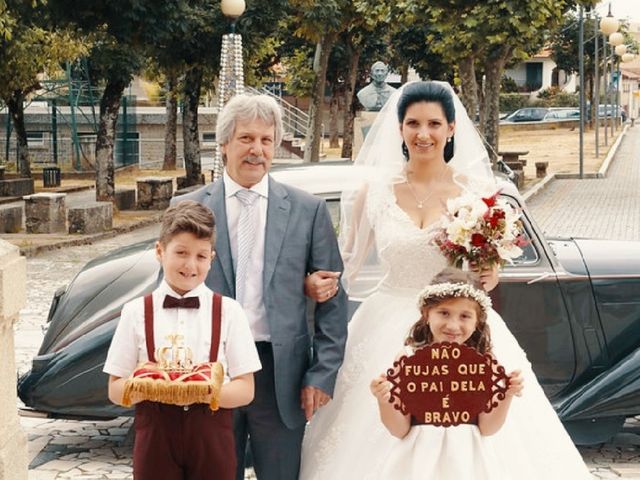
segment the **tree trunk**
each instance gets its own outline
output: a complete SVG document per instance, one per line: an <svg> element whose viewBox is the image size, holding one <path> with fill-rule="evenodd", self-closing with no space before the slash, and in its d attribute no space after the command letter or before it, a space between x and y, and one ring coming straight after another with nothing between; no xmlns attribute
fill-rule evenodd
<svg viewBox="0 0 640 480"><path fill-rule="evenodd" d="M484 131L486 120L487 114L486 101L484 79L485 77L483 72L480 76L481 80L480 82L477 81L478 77L478 72L476 72L477 95L479 112L479 122L478 127L480 134L484 136Z"/></svg>
<svg viewBox="0 0 640 480"><path fill-rule="evenodd" d="M461 100L470 118L475 122L479 107L478 102L478 88L475 71L475 60L473 56L468 56L459 61L458 66L458 71L461 82Z"/></svg>
<svg viewBox="0 0 640 480"><path fill-rule="evenodd" d="M360 50L349 47L350 53L350 59L349 77L345 94L345 105L343 121L343 142L341 154L341 158L347 158L352 159L353 154L354 119L358 107L357 100L355 93L355 87L357 80L359 63L361 56Z"/></svg>
<svg viewBox="0 0 640 480"><path fill-rule="evenodd" d="M337 90L333 92L330 103L330 112L329 131L330 135L329 142L329 147L336 149L340 147L339 138L339 132L338 123L340 111L340 99L343 95L342 91Z"/></svg>
<svg viewBox="0 0 640 480"><path fill-rule="evenodd" d="M401 81L401 85L407 83L408 79L409 68L408 64L404 63L400 68Z"/></svg>
<svg viewBox="0 0 640 480"><path fill-rule="evenodd" d="M162 170L174 170L176 167L176 162L177 152L176 148L177 126L177 76L173 71L167 75L166 96L166 119L164 144L165 144L163 165Z"/></svg>
<svg viewBox="0 0 640 480"><path fill-rule="evenodd" d="M22 90L16 90L9 99L6 99L6 101L15 131L16 135L17 155L17 172L20 177L31 178L30 159L26 129L24 119L24 94Z"/></svg>
<svg viewBox="0 0 640 480"><path fill-rule="evenodd" d="M587 86L585 92L587 95L587 105L585 105L585 110L584 114L588 119L587 125L591 130L594 126L595 117L594 92L594 76L591 74L585 78Z"/></svg>
<svg viewBox="0 0 640 480"><path fill-rule="evenodd" d="M184 152L184 158L186 173L186 182L189 186L201 183L201 166L198 121L198 107L203 73L201 67L194 67L187 72L184 82L184 101L182 121Z"/></svg>
<svg viewBox="0 0 640 480"><path fill-rule="evenodd" d="M326 74L330 53L334 43L336 36L332 34L325 34L316 46L316 61L314 61L314 67L315 77L312 95L312 99L309 110L309 129L305 141L304 162L318 162L320 146L323 115L324 93L326 78Z"/></svg>
<svg viewBox="0 0 640 480"><path fill-rule="evenodd" d="M127 84L126 80L118 79L110 79L107 83L100 102L100 116L98 132L96 142L96 200L101 201L115 201L114 141L115 142L118 113L123 92Z"/></svg>
<svg viewBox="0 0 640 480"><path fill-rule="evenodd" d="M490 147L489 154L493 164L496 162L499 143L499 98L501 83L501 79L506 61L510 58L512 50L507 46L501 46L495 54L489 57L485 65L485 76L486 80L485 89L485 96L486 114L484 132L485 139Z"/></svg>

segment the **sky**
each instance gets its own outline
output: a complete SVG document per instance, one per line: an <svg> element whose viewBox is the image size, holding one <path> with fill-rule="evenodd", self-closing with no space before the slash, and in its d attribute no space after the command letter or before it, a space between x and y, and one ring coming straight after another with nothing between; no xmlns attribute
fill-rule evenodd
<svg viewBox="0 0 640 480"><path fill-rule="evenodd" d="M632 21L640 23L640 0L607 0L599 3L596 10L602 15L606 15L608 12L609 3L611 3L611 7L613 16L619 19L624 19L628 18Z"/></svg>

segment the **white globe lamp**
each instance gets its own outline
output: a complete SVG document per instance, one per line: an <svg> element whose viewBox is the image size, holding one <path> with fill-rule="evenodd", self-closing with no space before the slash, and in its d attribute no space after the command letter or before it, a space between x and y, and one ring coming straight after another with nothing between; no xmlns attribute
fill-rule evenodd
<svg viewBox="0 0 640 480"><path fill-rule="evenodd" d="M624 37L622 33L618 32L613 32L609 37L609 44L615 47L616 47L624 43Z"/></svg>
<svg viewBox="0 0 640 480"><path fill-rule="evenodd" d="M221 0L221 9L224 15L231 18L237 18L241 16L245 11L246 5L244 0Z"/></svg>

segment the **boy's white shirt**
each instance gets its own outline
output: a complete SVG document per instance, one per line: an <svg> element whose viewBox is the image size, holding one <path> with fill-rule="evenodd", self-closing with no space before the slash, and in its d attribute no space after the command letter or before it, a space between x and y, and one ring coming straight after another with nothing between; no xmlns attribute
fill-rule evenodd
<svg viewBox="0 0 640 480"><path fill-rule="evenodd" d="M211 344L212 292L204 283L182 296L178 294L163 280L157 289L152 292L154 316L154 334L155 348L172 346L167 336L174 334L183 335L182 345L191 348L193 364L209 362L209 356ZM247 319L239 303L228 297L222 297L221 334L218 361L223 364L225 375L225 383L235 377L260 370L261 365ZM140 363L148 361L144 321L144 298L140 297L125 304L122 310L121 317L112 341L103 370L107 374L119 377L128 377ZM178 298L199 297L200 307L196 309L174 308L166 309L162 306L166 294Z"/></svg>

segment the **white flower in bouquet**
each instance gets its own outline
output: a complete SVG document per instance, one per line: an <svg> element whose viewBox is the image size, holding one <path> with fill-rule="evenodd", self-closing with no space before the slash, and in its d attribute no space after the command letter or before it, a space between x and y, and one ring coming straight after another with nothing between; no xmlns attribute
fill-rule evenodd
<svg viewBox="0 0 640 480"><path fill-rule="evenodd" d="M506 261L511 262L522 254L522 247L527 243L523 235L523 228L520 219L520 213L504 199L498 197L499 191L493 195L483 199L472 195L464 195L447 201L447 213L443 222L443 228L436 236L434 241L452 265L461 266L465 261L476 265L480 268L490 267L495 264L503 265Z"/></svg>

